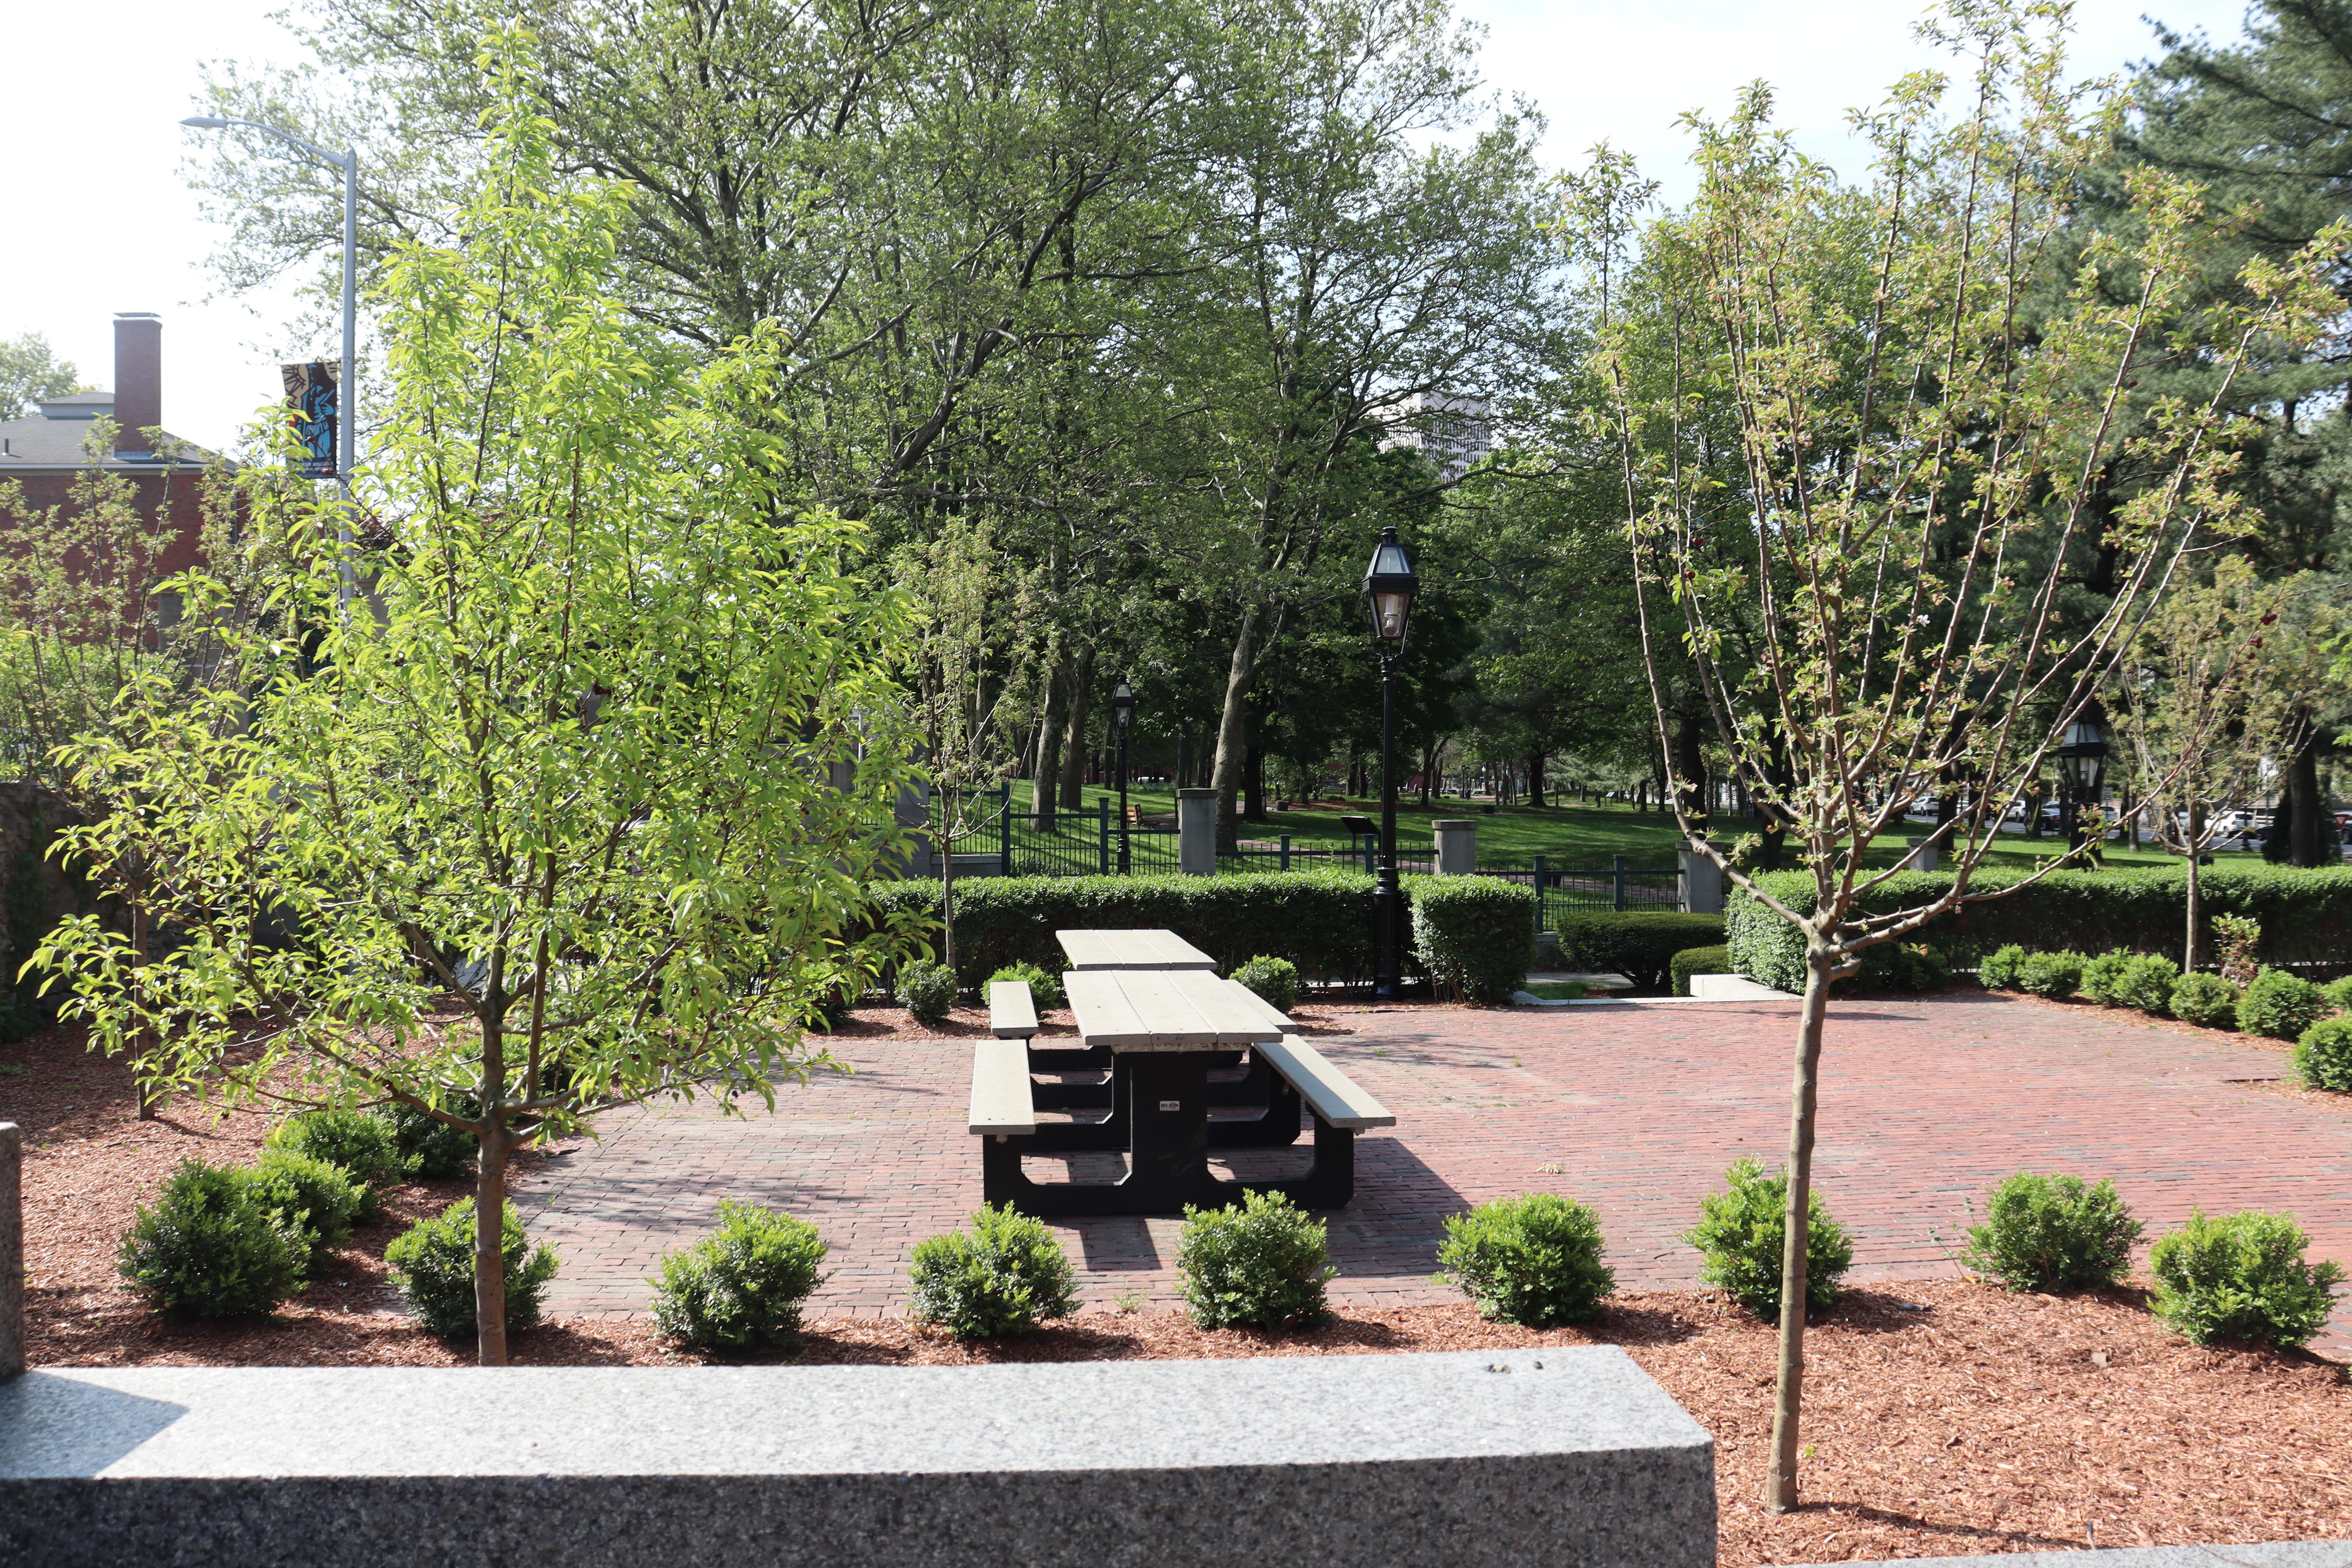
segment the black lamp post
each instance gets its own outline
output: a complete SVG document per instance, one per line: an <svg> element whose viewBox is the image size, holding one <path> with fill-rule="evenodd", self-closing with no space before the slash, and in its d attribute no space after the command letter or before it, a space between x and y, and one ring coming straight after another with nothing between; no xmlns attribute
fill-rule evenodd
<svg viewBox="0 0 2352 1568"><path fill-rule="evenodd" d="M1362 583L1381 666L1383 691L1381 835L1373 905L1374 994L1377 1000L1395 1000L1401 989L1401 892L1396 868L1396 780L1395 775L1396 668L1406 637L1410 614L1418 582L1409 556L1391 526L1386 526L1368 564Z"/></svg>
<svg viewBox="0 0 2352 1568"><path fill-rule="evenodd" d="M2068 826L2070 848L2080 849L2087 838L2083 826L2083 807L2096 805L2102 792L2105 763L2108 748L2103 727L2103 710L2095 701L2087 705L2067 727L2063 743L2053 752L2069 785Z"/></svg>
<svg viewBox="0 0 2352 1568"><path fill-rule="evenodd" d="M1122 875L1130 873L1130 846L1129 824L1127 742L1135 705L1135 698L1129 681L1122 679L1115 686L1111 698L1114 725L1117 741L1117 767L1118 785L1119 831L1118 870Z"/></svg>

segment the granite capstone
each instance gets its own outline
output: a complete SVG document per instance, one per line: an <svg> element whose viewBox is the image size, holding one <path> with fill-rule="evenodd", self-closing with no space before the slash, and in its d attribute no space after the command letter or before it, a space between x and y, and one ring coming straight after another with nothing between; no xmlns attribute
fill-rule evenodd
<svg viewBox="0 0 2352 1568"><path fill-rule="evenodd" d="M537 1565L740 1562L818 1564L1505 1563L1534 1561L1712 1568L1715 1528L1712 1440L1618 1349L1193 1362L1030 1363L963 1368L99 1369L34 1373L0 1390L0 1561L37 1565L121 1562L360 1564L527 1560Z"/></svg>

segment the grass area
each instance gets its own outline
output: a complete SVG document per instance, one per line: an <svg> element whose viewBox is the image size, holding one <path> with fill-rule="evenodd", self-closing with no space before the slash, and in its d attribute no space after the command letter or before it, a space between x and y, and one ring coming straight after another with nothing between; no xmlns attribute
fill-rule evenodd
<svg viewBox="0 0 2352 1568"><path fill-rule="evenodd" d="M1586 987L1580 982L1530 982L1526 987L1528 993L1542 1000L1576 1000L1586 996Z"/></svg>
<svg viewBox="0 0 2352 1568"><path fill-rule="evenodd" d="M1634 868L1671 868L1678 837L1671 817L1617 803L1597 805L1506 806L1488 816L1483 803L1456 800L1423 811L1415 800L1401 801L1398 820L1400 849L1426 851L1435 819L1470 818L1477 822L1478 860L1485 866L1524 866L1538 853L1555 868L1607 868L1612 855L1623 853ZM1345 847L1349 837L1339 817L1352 813L1378 819L1378 800L1324 801L1298 809L1268 812L1265 822L1244 822L1242 837L1271 842L1288 833L1294 846ZM1109 800L1116 826L1117 791L1087 786L1083 818L1064 815L1049 837L1021 824L1015 848L1076 857L1097 844L1097 802ZM1991 865L2023 870L2063 848L2056 837L2032 839L2020 833L2004 833L1987 860ZM2178 866L2179 858L2147 850L2135 852L2117 842L2109 844L2104 861L2110 867ZM1174 812L1174 792L1167 785L1134 785L1129 791L1129 803L1147 815ZM1717 818L1714 831L1719 842L1758 830L1753 818ZM1892 839L1881 839L1869 857L1874 864L1892 865L1902 853ZM1012 788L1015 813L1030 811L1030 785L1017 781ZM2224 853L2216 858L2221 864L2259 862L2258 853Z"/></svg>

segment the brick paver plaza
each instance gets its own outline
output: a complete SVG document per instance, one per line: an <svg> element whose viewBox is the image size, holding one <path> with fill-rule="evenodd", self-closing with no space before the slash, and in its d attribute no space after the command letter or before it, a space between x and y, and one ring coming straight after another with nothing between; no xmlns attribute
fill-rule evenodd
<svg viewBox="0 0 2352 1568"><path fill-rule="evenodd" d="M2018 1168L2111 1177L2153 1236L2198 1207L2292 1210L2313 1236L2315 1255L2352 1260L2352 1110L2280 1093L2284 1049L2147 1026L2127 1014L1969 994L1833 1006L1825 1056L1817 1167L1820 1191L1856 1239L1855 1281L1947 1275L1969 1200ZM1329 1216L1335 1300L1381 1305L1460 1300L1429 1279L1444 1216L1495 1196L1549 1189L1597 1205L1622 1287L1695 1285L1697 1255L1676 1238L1727 1162L1745 1153L1775 1164L1784 1149L1794 1005L1720 1003L1506 1011L1366 1009L1313 1043L1398 1115L1397 1127L1359 1139L1357 1202ZM564 1260L548 1303L551 1313L642 1311L658 1255L701 1235L721 1196L777 1205L816 1225L833 1248L812 1315L897 1313L916 1241L959 1225L982 1199L978 1142L965 1132L970 1042L848 1041L837 1052L857 1070L780 1091L776 1113L728 1119L705 1103L609 1116L601 1140L540 1164L519 1182L518 1205ZM1155 1303L1172 1302L1177 1219L1078 1220L1060 1225L1091 1303L1134 1292ZM1288 1151L1237 1152L1224 1173L1244 1177L1304 1167L1309 1139ZM2352 1324L2348 1308L2324 1339L2340 1346Z"/></svg>

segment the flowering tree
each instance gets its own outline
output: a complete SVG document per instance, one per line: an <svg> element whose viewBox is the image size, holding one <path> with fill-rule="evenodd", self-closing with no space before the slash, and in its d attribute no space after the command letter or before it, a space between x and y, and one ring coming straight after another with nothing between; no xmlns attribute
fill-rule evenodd
<svg viewBox="0 0 2352 1568"><path fill-rule="evenodd" d="M2165 591L2193 533L2242 526L2229 477L2236 368L2306 337L2336 307L2319 275L2346 237L2336 231L2291 267L2253 262L2218 303L2201 287L2217 235L2195 184L2137 172L2128 232L2084 235L2074 226L2076 181L2112 142L2117 104L2063 79L2063 6L1957 0L1926 31L1971 59L1961 112L1940 119L1943 77L1915 75L1859 124L1876 153L1870 184L1848 187L1769 128L1769 94L1755 88L1727 123L1696 122L1700 189L1691 205L1646 227L1637 265L1617 259L1594 372L1603 388L1596 433L1618 453L1663 763L1685 834L1700 804L1679 760L1659 673L1669 654L1691 659L1732 770L1763 811L1784 826L1806 879L1802 898L1748 874L1741 849L1691 843L1803 936L1807 978L1795 1044L1775 1439L1764 1500L1776 1511L1796 1504L1809 1206L1819 1070L1829 989L1871 945L1902 939L1964 902L2015 889L1971 887L1981 857ZM1935 830L1955 872L1940 891L1892 911L1864 902L1895 873L1873 867L1873 840L1955 790L1966 802ZM1570 189L1578 245L1588 260L1622 247L1631 177L1613 159ZM2137 392L2194 342L2221 345L2203 395Z"/></svg>
<svg viewBox="0 0 2352 1568"><path fill-rule="evenodd" d="M826 996L875 973L898 938L866 925L860 880L907 847L890 810L912 750L889 672L911 629L907 600L859 578L860 531L793 506L770 420L778 345L757 332L698 368L637 321L608 279L632 195L621 185L563 178L501 55L487 59L500 105L487 173L460 224L464 250L404 249L383 291L393 383L385 426L361 487L390 541L362 562L369 596L342 613L331 512L295 517L275 591L297 636L238 641L238 679L179 697L157 678L133 677L116 733L75 747L73 761L105 799L137 803L70 835L71 852L167 938L152 953L93 919L65 921L38 955L103 1048L131 1051L156 1081L290 1106L398 1101L473 1133L480 1147L475 1263L480 1361L506 1361L501 1231L510 1152L625 1102L709 1091L729 1107L830 1060L801 1034ZM207 616L221 588L187 581L191 615Z"/></svg>

